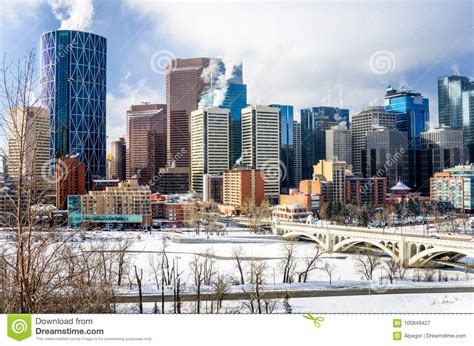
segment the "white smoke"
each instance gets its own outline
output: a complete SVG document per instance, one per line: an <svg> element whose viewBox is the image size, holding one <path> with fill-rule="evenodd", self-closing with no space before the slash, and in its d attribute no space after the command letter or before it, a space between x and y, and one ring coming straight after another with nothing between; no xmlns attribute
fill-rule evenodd
<svg viewBox="0 0 474 346"><path fill-rule="evenodd" d="M204 100L202 98L199 104L199 109L206 106L219 107L223 104L228 88L229 82L234 76L235 68L241 64L239 62L229 59L224 58L222 59L211 59L208 67L204 68L201 77L205 85L209 85L208 98ZM204 104L210 101L213 102L210 104ZM222 72L222 64L224 68Z"/></svg>
<svg viewBox="0 0 474 346"><path fill-rule="evenodd" d="M458 64L455 64L451 65L451 68L453 72L453 76L454 75L460 76L461 74L460 69Z"/></svg>
<svg viewBox="0 0 474 346"><path fill-rule="evenodd" d="M94 11L93 0L48 0L48 3L51 8L54 15L61 23L60 29L66 29L87 31L91 28Z"/></svg>

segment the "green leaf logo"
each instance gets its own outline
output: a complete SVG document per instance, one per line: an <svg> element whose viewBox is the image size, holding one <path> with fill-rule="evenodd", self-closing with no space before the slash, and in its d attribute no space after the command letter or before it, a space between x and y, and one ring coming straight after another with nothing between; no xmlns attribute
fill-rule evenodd
<svg viewBox="0 0 474 346"><path fill-rule="evenodd" d="M20 341L24 340L30 337L32 333L31 322L31 315L27 314L8 314L7 317L7 335L11 338Z"/></svg>

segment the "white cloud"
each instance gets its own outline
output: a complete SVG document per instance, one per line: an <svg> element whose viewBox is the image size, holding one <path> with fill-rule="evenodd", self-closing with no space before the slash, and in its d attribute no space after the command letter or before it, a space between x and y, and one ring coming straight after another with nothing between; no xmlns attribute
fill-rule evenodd
<svg viewBox="0 0 474 346"><path fill-rule="evenodd" d="M343 105L350 108L352 114L358 112L373 100L379 99L383 103L384 88L388 83L398 87L401 82L411 82L416 90L420 83L413 78L412 70L426 71L449 51L452 56L472 49L472 42L468 39L472 21L459 19L470 15L467 8L447 2L402 2L330 3L326 2L306 3L223 3L166 3L128 0L127 6L146 20L154 21L154 35L167 38L168 42L181 45L190 54L197 56L224 56L244 61L244 80L248 85L249 103L291 103L297 108L322 104ZM395 60L394 67L381 74L374 73L369 64L370 58L376 51L389 51ZM407 80L407 76L412 76L412 80ZM430 83L437 84L434 78Z"/></svg>
<svg viewBox="0 0 474 346"><path fill-rule="evenodd" d="M48 4L49 4L55 17L61 21L60 29L64 29L81 30L86 31L90 29L92 23L94 11L93 0L48 0Z"/></svg>
<svg viewBox="0 0 474 346"><path fill-rule="evenodd" d="M119 85L119 93L108 92L106 100L107 112L107 131L108 139L107 147L110 148L110 142L116 140L120 137L125 136L126 128L126 112L132 104L140 104L141 102L160 103L164 103L164 98L159 96L164 94L159 90L155 89L148 84L145 79L141 79L134 83L133 83L128 80L130 76L128 72L127 72Z"/></svg>

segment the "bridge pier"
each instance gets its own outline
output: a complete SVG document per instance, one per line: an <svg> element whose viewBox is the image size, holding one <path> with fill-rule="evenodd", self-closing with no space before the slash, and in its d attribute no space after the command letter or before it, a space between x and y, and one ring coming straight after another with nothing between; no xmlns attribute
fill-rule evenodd
<svg viewBox="0 0 474 346"><path fill-rule="evenodd" d="M409 266L410 252L410 245L405 241L404 237L402 237L400 242L399 243L399 259L400 263L403 267L407 267Z"/></svg>
<svg viewBox="0 0 474 346"><path fill-rule="evenodd" d="M326 242L325 244L326 250L328 253L332 253L333 251L334 242L333 241L333 237L330 230L327 230L326 233Z"/></svg>

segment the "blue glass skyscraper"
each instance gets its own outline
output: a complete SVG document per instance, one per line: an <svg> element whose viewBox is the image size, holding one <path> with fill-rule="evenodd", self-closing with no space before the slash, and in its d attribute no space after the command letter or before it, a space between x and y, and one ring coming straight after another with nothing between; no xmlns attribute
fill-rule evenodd
<svg viewBox="0 0 474 346"><path fill-rule="evenodd" d="M408 180L407 184L415 191L425 183L421 181L421 171L419 166L421 161L420 155L421 133L426 131L426 126L429 121L429 100L418 93L403 89L399 91L389 86L386 90L384 109L396 113L396 125L398 130L407 134L408 143Z"/></svg>
<svg viewBox="0 0 474 346"><path fill-rule="evenodd" d="M50 157L52 161L64 155L77 155L79 160L86 164L86 186L89 190L92 177L105 177L106 173L106 38L87 32L68 30L56 30L41 35L41 79L43 103L49 109L51 130L50 139Z"/></svg>
<svg viewBox="0 0 474 346"><path fill-rule="evenodd" d="M223 82L218 79L225 78L226 72L226 67L222 60L218 59L213 60L217 62L211 79L210 88L204 92L201 98L201 105L205 107L211 106L229 109L231 113L230 144L230 165L234 165L241 155L241 110L247 106L247 87L243 82L243 70L241 64L233 66L231 73L227 73L230 77Z"/></svg>
<svg viewBox="0 0 474 346"><path fill-rule="evenodd" d="M272 104L271 107L279 108L280 112L280 168L281 172L280 179L280 189L281 193L287 194L290 188L294 187L294 135L294 120L293 105L286 105Z"/></svg>
<svg viewBox="0 0 474 346"><path fill-rule="evenodd" d="M452 75L438 78L438 102L439 124L447 126L456 129L463 129L464 139L464 147L468 152L468 159L470 163L474 163L474 111L473 106L474 82L465 76L458 76Z"/></svg>
<svg viewBox="0 0 474 346"><path fill-rule="evenodd" d="M331 126L342 124L349 127L349 110L335 107L323 106L313 107L301 110L301 133L302 179L312 179L313 169L313 165L326 158L326 143L325 130L330 129Z"/></svg>

